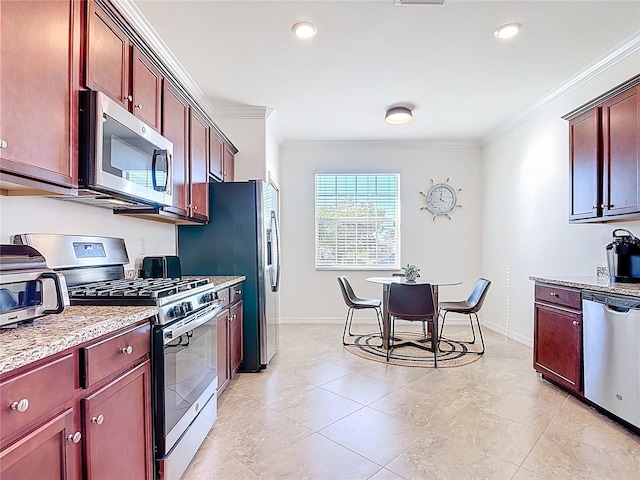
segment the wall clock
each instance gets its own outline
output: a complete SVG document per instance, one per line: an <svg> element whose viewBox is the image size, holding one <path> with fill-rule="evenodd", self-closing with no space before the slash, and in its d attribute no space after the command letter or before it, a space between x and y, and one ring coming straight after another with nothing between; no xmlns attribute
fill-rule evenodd
<svg viewBox="0 0 640 480"><path fill-rule="evenodd" d="M448 184L450 178L447 178L446 182L436 183L431 179L432 185L427 191L426 193L420 192L424 197L426 205L421 207L421 210L426 209L433 214L433 221L439 216L445 216L451 220L450 212L457 207L462 207L457 202L457 192L461 191L461 188L457 189Z"/></svg>

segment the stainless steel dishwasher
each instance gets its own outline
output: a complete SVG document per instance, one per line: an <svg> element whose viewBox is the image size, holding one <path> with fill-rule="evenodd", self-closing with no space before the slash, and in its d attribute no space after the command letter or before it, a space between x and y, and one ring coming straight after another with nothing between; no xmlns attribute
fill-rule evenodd
<svg viewBox="0 0 640 480"><path fill-rule="evenodd" d="M640 429L640 298L616 295L592 291L583 291L582 297L583 313L584 394L587 399Z"/></svg>

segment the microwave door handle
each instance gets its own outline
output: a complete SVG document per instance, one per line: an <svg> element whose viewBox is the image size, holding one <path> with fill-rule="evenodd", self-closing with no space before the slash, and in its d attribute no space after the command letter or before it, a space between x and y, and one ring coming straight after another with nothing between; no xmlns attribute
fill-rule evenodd
<svg viewBox="0 0 640 480"><path fill-rule="evenodd" d="M163 149L155 149L153 154L152 165L152 176L153 188L154 190L163 192L167 190L168 181L169 177L169 160L168 151ZM163 161L164 167L161 171L165 174L164 177L164 184L159 186L157 181L158 165L158 157L161 157L165 159L164 163Z"/></svg>

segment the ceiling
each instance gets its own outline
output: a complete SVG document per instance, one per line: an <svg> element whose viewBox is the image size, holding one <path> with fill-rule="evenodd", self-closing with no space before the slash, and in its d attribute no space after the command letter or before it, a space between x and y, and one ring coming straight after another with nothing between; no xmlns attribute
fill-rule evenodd
<svg viewBox="0 0 640 480"><path fill-rule="evenodd" d="M348 1L190 0L132 0L141 13L213 105L220 113L232 107L264 106L274 110L270 118L281 141L370 141L375 140L480 141L523 109L556 90L589 65L603 58L623 42L636 41L640 34L640 1L477 1L447 0L443 6L398 6L391 0ZM385 110L398 104L412 107L415 116L411 124L389 125L384 122ZM499 25L516 21L524 26L519 36L509 40L496 40L492 33ZM306 20L318 26L317 36L307 40L298 39L291 31L292 24Z"/></svg>

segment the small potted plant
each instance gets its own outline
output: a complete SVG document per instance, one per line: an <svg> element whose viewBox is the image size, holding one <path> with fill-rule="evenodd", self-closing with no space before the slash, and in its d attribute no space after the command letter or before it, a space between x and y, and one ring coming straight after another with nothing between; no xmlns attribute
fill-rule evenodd
<svg viewBox="0 0 640 480"><path fill-rule="evenodd" d="M407 264L407 266L403 267L402 268L406 278L407 282L415 282L415 281L420 275L419 276L420 269L415 265L411 264Z"/></svg>

